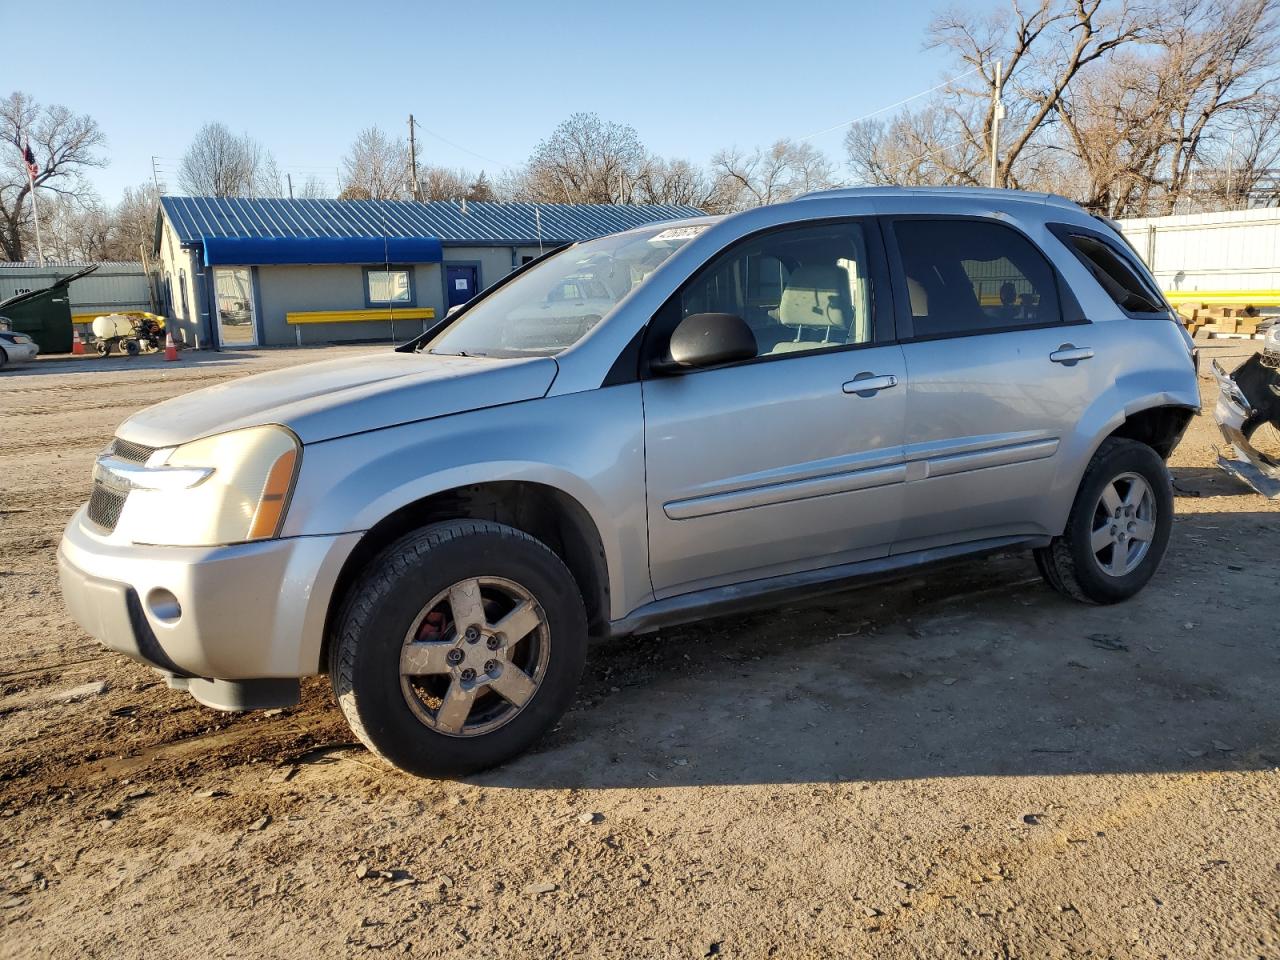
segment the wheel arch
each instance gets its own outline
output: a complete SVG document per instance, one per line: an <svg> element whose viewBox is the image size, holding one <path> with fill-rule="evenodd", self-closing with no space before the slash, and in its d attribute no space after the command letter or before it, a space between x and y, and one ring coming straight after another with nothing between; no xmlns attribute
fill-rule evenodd
<svg viewBox="0 0 1280 960"><path fill-rule="evenodd" d="M589 629L594 634L602 632L610 617L610 585L608 560L598 527L588 511L575 497L549 484L525 480L506 480L470 484L434 492L397 508L368 529L345 560L330 596L319 662L322 668L327 662L332 633L349 589L370 560L401 536L433 522L458 519L484 519L512 526L543 542L565 563L582 593Z"/></svg>
<svg viewBox="0 0 1280 960"><path fill-rule="evenodd" d="M1115 396L1099 398L1081 420L1080 427L1070 439L1063 469L1056 478L1052 496L1053 506L1046 522L1049 534L1057 537L1065 527L1070 510L1089 465L1104 442L1111 437L1132 439L1152 447L1166 461L1192 419L1199 410L1198 402L1175 393L1163 392L1139 397L1124 405L1118 403Z"/></svg>
<svg viewBox="0 0 1280 960"><path fill-rule="evenodd" d="M1116 437L1135 440L1153 448L1166 462L1197 411L1197 407L1179 403L1163 403L1125 412L1122 421L1103 437L1099 438L1093 449L1095 453L1105 439Z"/></svg>

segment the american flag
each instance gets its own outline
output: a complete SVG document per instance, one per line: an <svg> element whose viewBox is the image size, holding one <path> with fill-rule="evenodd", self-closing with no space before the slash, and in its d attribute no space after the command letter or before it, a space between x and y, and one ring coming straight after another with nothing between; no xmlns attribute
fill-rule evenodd
<svg viewBox="0 0 1280 960"><path fill-rule="evenodd" d="M31 148L28 140L24 148L24 159L30 175L33 180L38 175L39 171L35 156Z"/></svg>

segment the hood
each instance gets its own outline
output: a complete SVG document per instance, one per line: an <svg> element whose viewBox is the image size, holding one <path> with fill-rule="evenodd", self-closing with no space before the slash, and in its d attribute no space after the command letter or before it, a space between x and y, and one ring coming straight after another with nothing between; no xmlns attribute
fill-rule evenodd
<svg viewBox="0 0 1280 960"><path fill-rule="evenodd" d="M559 367L551 357L502 359L388 352L319 362L248 376L179 396L143 410L126 420L116 433L123 439L152 447L167 447L238 428L266 424L282 424L293 430L305 444L409 422L542 397L550 387Z"/></svg>

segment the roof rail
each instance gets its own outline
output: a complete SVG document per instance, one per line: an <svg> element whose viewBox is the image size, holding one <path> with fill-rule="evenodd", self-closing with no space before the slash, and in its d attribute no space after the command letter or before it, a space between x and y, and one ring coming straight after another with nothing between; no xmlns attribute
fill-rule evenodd
<svg viewBox="0 0 1280 960"><path fill-rule="evenodd" d="M1081 209L1074 201L1056 194L999 188L950 186L868 186L830 189L806 193L795 199L800 200L841 197L860 198L918 196L946 196L995 199L1007 201L1039 203L1076 210Z"/></svg>

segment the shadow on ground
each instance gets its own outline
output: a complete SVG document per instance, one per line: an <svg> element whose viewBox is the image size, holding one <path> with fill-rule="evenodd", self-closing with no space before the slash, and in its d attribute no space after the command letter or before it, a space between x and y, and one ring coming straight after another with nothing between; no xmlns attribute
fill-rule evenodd
<svg viewBox="0 0 1280 960"><path fill-rule="evenodd" d="M1175 497L1251 496L1256 494L1249 486L1217 467L1180 467L1172 470L1173 486Z"/></svg>
<svg viewBox="0 0 1280 960"><path fill-rule="evenodd" d="M1039 581L1028 555L1001 555L768 613L724 619L601 644L593 652L579 703L537 751L473 780L494 787L620 788L1008 775L1116 774L1274 767L1280 764L1280 665L1273 619L1264 614L1277 585L1272 546L1255 537L1239 548L1242 562L1261 560L1256 590L1237 564L1219 586L1194 568L1197 547L1188 541L1197 516L1181 517L1165 565L1147 590L1128 603L1110 607L1087 607L1061 598ZM1216 530L1276 528L1276 514L1212 514Z"/></svg>

